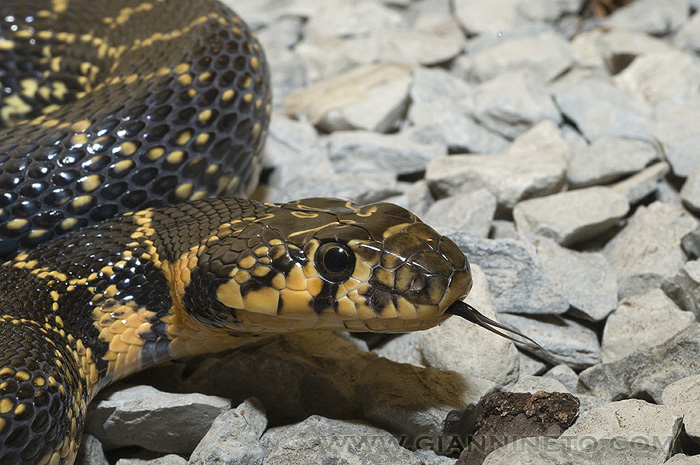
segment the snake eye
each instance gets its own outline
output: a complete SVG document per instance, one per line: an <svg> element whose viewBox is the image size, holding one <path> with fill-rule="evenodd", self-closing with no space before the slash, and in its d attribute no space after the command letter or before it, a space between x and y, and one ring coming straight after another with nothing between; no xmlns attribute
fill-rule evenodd
<svg viewBox="0 0 700 465"><path fill-rule="evenodd" d="M355 257L352 251L342 244L330 242L321 245L316 253L316 265L321 277L328 281L338 283L346 280L353 274L355 263Z"/></svg>

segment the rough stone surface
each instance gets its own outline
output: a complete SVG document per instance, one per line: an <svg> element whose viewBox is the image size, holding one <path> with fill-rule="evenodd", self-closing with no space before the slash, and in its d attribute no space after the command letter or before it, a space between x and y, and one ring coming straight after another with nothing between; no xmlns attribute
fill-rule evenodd
<svg viewBox="0 0 700 465"><path fill-rule="evenodd" d="M652 35L662 35L670 33L677 29L687 18L689 12L687 0L672 0L663 2L659 2L652 0L639 0L627 6L616 11L604 22L606 26L615 29L622 29L643 32Z"/></svg>
<svg viewBox="0 0 700 465"><path fill-rule="evenodd" d="M244 402L234 409L224 411L215 419L210 429L195 449L190 457L189 465L207 465L211 464L230 465L257 465L262 463L265 453L264 449L259 441L268 424L264 408L260 402L255 399L249 399Z"/></svg>
<svg viewBox="0 0 700 465"><path fill-rule="evenodd" d="M438 229L452 229L466 232L481 237L487 237L489 233L497 205L497 199L489 190L482 188L472 192L457 194L434 202L422 217L423 221Z"/></svg>
<svg viewBox="0 0 700 465"><path fill-rule="evenodd" d="M427 166L426 178L433 192L440 196L486 188L497 197L500 206L509 211L519 200L550 194L558 191L564 183L568 146L562 137L559 128L551 122L542 122L517 138L505 151L498 155L455 155L437 158Z"/></svg>
<svg viewBox="0 0 700 465"><path fill-rule="evenodd" d="M534 241L543 269L551 282L555 291L567 299L572 309L572 313L578 317L593 321L600 321L606 317L616 308L618 292L616 275L610 264L602 254L593 252L579 252L562 247L552 240L545 238L538 238Z"/></svg>
<svg viewBox="0 0 700 465"><path fill-rule="evenodd" d="M510 392L523 393L529 393L533 394L539 392L550 392L565 393L569 392L568 388L559 381L555 379L542 376L535 376L525 375L520 377L517 383L513 385L509 388Z"/></svg>
<svg viewBox="0 0 700 465"><path fill-rule="evenodd" d="M578 380L578 375L570 366L563 364L555 366L543 374L542 377L552 378L558 381L570 392L574 392L575 394Z"/></svg>
<svg viewBox="0 0 700 465"><path fill-rule="evenodd" d="M405 65L391 64L376 64L357 68L340 75L311 85L288 96L284 104L286 111L299 117L304 116L313 124L326 131L330 132L339 130L360 129L385 132L395 127L399 118L406 109L409 87L411 83L411 68Z"/></svg>
<svg viewBox="0 0 700 465"><path fill-rule="evenodd" d="M656 202L646 207L639 207L629 220L625 228L605 246L604 253L616 272L618 277L620 298L646 292L660 285L663 278L679 269L686 262L686 257L680 245L682 237L696 228L700 222L689 214L681 206Z"/></svg>
<svg viewBox="0 0 700 465"><path fill-rule="evenodd" d="M650 404L644 401L636 399L629 399L605 405L583 413L574 424L564 434L568 436L597 440L609 438L621 439L656 449L658 459L662 461L669 459L676 447L682 424L682 416L675 413L668 407ZM583 442L574 441L574 448L582 449Z"/></svg>
<svg viewBox="0 0 700 465"><path fill-rule="evenodd" d="M623 397L651 397L657 402L661 402L661 395L664 388L671 383L680 379L700 373L700 365L697 360L697 354L700 349L700 324L695 323L665 342L642 351L635 352L621 359L591 367L582 372L579 377L578 392L593 395L611 400Z"/></svg>
<svg viewBox="0 0 700 465"><path fill-rule="evenodd" d="M659 162L633 175L626 179L611 186L611 188L624 195L628 200L630 204L635 204L647 197L656 192L660 183L671 169L666 162Z"/></svg>
<svg viewBox="0 0 700 465"><path fill-rule="evenodd" d="M489 291L497 313L505 312L537 314L557 314L565 312L569 306L567 301L556 292L543 270L537 257L535 248L530 244L522 241L510 239L491 240L479 238L468 234L451 234L453 239L469 258L470 262L481 266L487 276Z"/></svg>
<svg viewBox="0 0 700 465"><path fill-rule="evenodd" d="M621 301L620 306L607 318L602 340L602 356L603 362L609 362L626 356L637 350L642 350L661 344L692 324L696 321L694 313L680 310L660 289L654 289L643 295L636 295Z"/></svg>
<svg viewBox="0 0 700 465"><path fill-rule="evenodd" d="M680 192L681 196L685 205L696 213L700 213L700 166L692 172L684 184Z"/></svg>
<svg viewBox="0 0 700 465"><path fill-rule="evenodd" d="M567 175L571 187L583 187L598 184L603 184L615 181L624 176L638 172L654 161L658 160L658 153L654 146L650 143L636 140L607 137L602 137L593 141L585 150L574 152L570 160Z"/></svg>
<svg viewBox="0 0 700 465"><path fill-rule="evenodd" d="M582 369L601 362L600 347L596 333L591 329L573 320L567 319L554 315L541 316L537 319L503 313L500 317L504 323L513 327L520 332L527 335L536 341L544 350L533 348L528 349L539 357L554 364L564 363L575 369Z"/></svg>
<svg viewBox="0 0 700 465"><path fill-rule="evenodd" d="M683 416L684 431L693 441L700 444L700 412L697 406L697 400L700 395L700 376L696 375L681 379L670 384L663 390L661 399L662 403Z"/></svg>
<svg viewBox="0 0 700 465"><path fill-rule="evenodd" d="M522 201L515 205L513 213L517 229L526 233L532 233L550 238L562 245L568 245L590 239L605 231L617 223L629 211L629 205L626 197L609 188L603 187L591 187L582 189L569 191L538 198Z"/></svg>
<svg viewBox="0 0 700 465"><path fill-rule="evenodd" d="M693 122L700 120L700 96L696 96L683 102L668 101L656 106L653 133L660 143L666 158L676 176L685 178L700 165L700 152L696 149L700 144L700 127Z"/></svg>
<svg viewBox="0 0 700 465"><path fill-rule="evenodd" d="M300 463L344 463L350 465L383 465L389 463L404 463L408 465L421 465L420 459L399 445L397 439L387 432L374 426L364 423L330 419L314 415L295 425L288 427L272 428L263 435L262 443L266 450L265 465L282 465ZM350 455L345 451L351 450Z"/></svg>
<svg viewBox="0 0 700 465"><path fill-rule="evenodd" d="M491 153L500 151L506 147L507 143L505 139L479 126L471 114L474 104L474 90L472 86L444 70L419 68L415 71L410 92L411 103L408 113L408 121L417 128L429 131L431 138L445 143L451 152Z"/></svg>
<svg viewBox="0 0 700 465"><path fill-rule="evenodd" d="M372 132L348 131L339 131L330 135L326 141L329 148L330 158L336 172L368 172L373 171L392 172L398 175L414 173L424 170L429 162L437 156L446 154L446 146L439 144L421 144L413 141L402 135L385 135Z"/></svg>
<svg viewBox="0 0 700 465"><path fill-rule="evenodd" d="M469 80L477 82L483 82L508 72L522 70L527 71L539 81L545 83L565 72L573 63L572 53L570 44L560 36L551 31L545 31L539 34L527 36L508 36L490 46L461 57L458 66L462 75Z"/></svg>
<svg viewBox="0 0 700 465"><path fill-rule="evenodd" d="M550 120L557 124L561 123L561 115L553 102L550 94L545 86L532 78L524 70L499 75L480 85L474 91L474 108L473 112L475 119L485 127L509 139L513 139L541 121Z"/></svg>
<svg viewBox="0 0 700 465"><path fill-rule="evenodd" d="M691 312L695 315L696 319L700 319L700 261L696 260L692 260L685 263L675 274L665 277L662 282L662 290L682 309Z"/></svg>
<svg viewBox="0 0 700 465"><path fill-rule="evenodd" d="M82 441L75 463L77 465L108 465L109 463L103 451L102 445L98 439L91 435L85 434L83 437Z"/></svg>
<svg viewBox="0 0 700 465"><path fill-rule="evenodd" d="M665 51L645 54L638 57L623 71L615 77L615 85L643 99L652 105L656 105L667 99L672 99L676 101L683 101L692 96L697 94L700 87L700 59L690 54L680 51ZM658 68L664 68L669 72L658 73Z"/></svg>
<svg viewBox="0 0 700 465"><path fill-rule="evenodd" d="M187 465L188 461L184 458L178 455L173 454L169 454L152 460L146 460L134 458L121 459L116 462L117 465Z"/></svg>
<svg viewBox="0 0 700 465"><path fill-rule="evenodd" d="M86 431L94 436L108 449L124 446L138 445L149 450L159 452L188 454L192 452L220 412L230 405L229 399L199 394L175 394L162 392L148 386L133 386L102 393L98 401L91 404L86 426Z"/></svg>
<svg viewBox="0 0 700 465"><path fill-rule="evenodd" d="M579 77L566 79L556 83L553 87L555 100L565 117L573 121L586 138L591 141L604 137L612 137L636 139L653 143L652 135L652 109L646 102L614 86L609 80L598 77Z"/></svg>

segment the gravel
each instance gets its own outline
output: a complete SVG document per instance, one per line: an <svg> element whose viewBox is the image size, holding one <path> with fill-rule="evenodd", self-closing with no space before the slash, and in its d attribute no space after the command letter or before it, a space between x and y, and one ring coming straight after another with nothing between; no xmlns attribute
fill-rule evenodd
<svg viewBox="0 0 700 465"><path fill-rule="evenodd" d="M266 152L266 184L255 196L270 202L306 197L339 197L361 202L392 201L407 207L456 242L472 262L475 285L467 300L484 314L535 339L541 347L513 343L456 318L426 332L387 338L315 333L291 335L221 355L168 364L127 381L152 386L115 385L93 402L78 464L300 464L311 463L448 465L482 463L659 464L700 464L700 263L700 13L698 0L638 0L602 19L578 21L584 0L296 0L230 0L262 38L271 66L275 99ZM525 437L516 432L478 458L458 457L472 435L485 399L497 392L529 392L541 400L550 392L568 392L580 401L579 417L561 434L537 423L541 437Z"/></svg>

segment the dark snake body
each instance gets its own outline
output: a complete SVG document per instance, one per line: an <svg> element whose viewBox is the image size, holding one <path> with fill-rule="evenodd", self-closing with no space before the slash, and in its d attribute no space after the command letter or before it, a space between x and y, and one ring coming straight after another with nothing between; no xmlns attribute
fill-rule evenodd
<svg viewBox="0 0 700 465"><path fill-rule="evenodd" d="M213 0L61 0L24 2L19 0L0 3L0 117L4 125L0 137L0 255L8 260L0 267L0 464L73 464L79 444L88 403L105 385L160 361L236 347L262 337L307 330L402 332L431 328L454 313L491 329L500 326L460 301L471 289L469 263L457 246L402 208L390 204L360 205L335 199L309 199L274 205L233 197L208 199L223 194L247 194L256 184L270 112L270 86L264 54L254 36L234 13Z"/></svg>

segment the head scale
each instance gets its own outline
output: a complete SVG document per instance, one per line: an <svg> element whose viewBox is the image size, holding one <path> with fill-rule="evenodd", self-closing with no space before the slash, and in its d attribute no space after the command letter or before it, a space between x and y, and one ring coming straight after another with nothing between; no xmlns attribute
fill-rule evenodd
<svg viewBox="0 0 700 465"><path fill-rule="evenodd" d="M468 293L472 284L468 261L452 240L438 234L405 209L386 203L364 206L340 200L305 199L285 204L270 205L268 213L240 224L227 225L216 234L218 241L207 246L206 254L200 255L198 266L209 277L201 284L209 287L209 297L200 302L185 301L188 313L203 321L243 333L281 333L306 329L350 330L384 332L405 332L432 327L448 317L444 313L448 306Z"/></svg>

